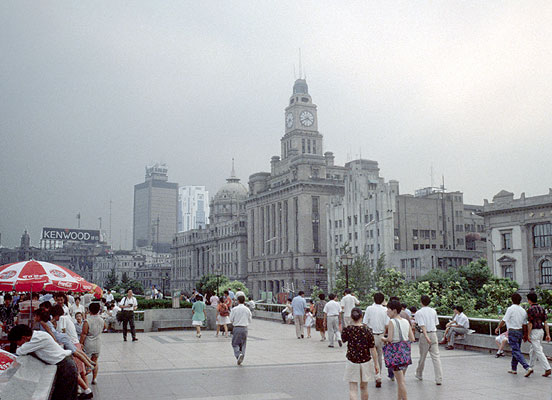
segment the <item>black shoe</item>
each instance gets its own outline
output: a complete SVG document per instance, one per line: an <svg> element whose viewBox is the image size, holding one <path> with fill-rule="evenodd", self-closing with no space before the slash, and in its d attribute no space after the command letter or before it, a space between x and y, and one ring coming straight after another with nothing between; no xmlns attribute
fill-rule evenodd
<svg viewBox="0 0 552 400"><path fill-rule="evenodd" d="M344 343L340 340L338 340L338 343L341 348L343 344Z"/></svg>
<svg viewBox="0 0 552 400"><path fill-rule="evenodd" d="M334 348L334 345L328 345L329 348Z"/></svg>
<svg viewBox="0 0 552 400"><path fill-rule="evenodd" d="M125 337L123 338L126 343L127 339L127 338Z"/></svg>
<svg viewBox="0 0 552 400"><path fill-rule="evenodd" d="M301 339L305 338L304 337L304 334L301 334Z"/></svg>
<svg viewBox="0 0 552 400"><path fill-rule="evenodd" d="M87 394L83 393L81 393L78 397L79 400L84 399L89 399L93 398L93 392L91 392Z"/></svg>
<svg viewBox="0 0 552 400"><path fill-rule="evenodd" d="M135 336L132 340L134 343L134 341L138 341L138 340Z"/></svg>
<svg viewBox="0 0 552 400"><path fill-rule="evenodd" d="M380 381L376 381L376 385L375 383L376 388L381 388L382 382Z"/></svg>

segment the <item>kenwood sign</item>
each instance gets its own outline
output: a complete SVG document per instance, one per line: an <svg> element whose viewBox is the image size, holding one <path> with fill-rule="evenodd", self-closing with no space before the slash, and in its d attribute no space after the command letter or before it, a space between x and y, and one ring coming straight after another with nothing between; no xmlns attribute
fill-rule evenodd
<svg viewBox="0 0 552 400"><path fill-rule="evenodd" d="M65 229L59 228L43 228L42 235L42 240L54 240L67 241L90 242L100 242L100 231L96 230Z"/></svg>

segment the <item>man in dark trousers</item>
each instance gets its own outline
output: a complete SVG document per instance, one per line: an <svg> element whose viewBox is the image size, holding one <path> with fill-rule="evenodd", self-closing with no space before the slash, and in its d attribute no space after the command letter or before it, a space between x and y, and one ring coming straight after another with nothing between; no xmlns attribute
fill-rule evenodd
<svg viewBox="0 0 552 400"><path fill-rule="evenodd" d="M47 332L38 331L34 331L26 325L20 324L11 329L7 338L19 347L15 353L19 356L32 354L43 362L50 365L57 365L57 369L54 386L54 390L51 399L54 400L77 400L77 395L78 375L76 365L71 355L71 351L62 349Z"/></svg>

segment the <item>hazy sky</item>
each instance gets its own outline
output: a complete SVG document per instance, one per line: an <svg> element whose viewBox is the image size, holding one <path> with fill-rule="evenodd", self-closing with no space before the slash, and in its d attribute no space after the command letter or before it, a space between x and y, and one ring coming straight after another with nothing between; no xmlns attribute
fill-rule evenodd
<svg viewBox="0 0 552 400"><path fill-rule="evenodd" d="M552 22L552 2L521 1L372 2L198 1L2 1L0 5L0 229L3 246L16 246L25 227L30 231L33 244L38 245L42 226L77 227L76 213L82 213L82 228L98 228L100 216L106 229L109 216L109 199L113 199L113 247L130 247L132 235L133 185L144 180L144 166L157 160L168 163L170 180L182 184L206 185L213 195L229 174L232 156L236 158L236 171L245 185L251 173L269 170L270 156L279 154L284 127L284 113L295 78L294 70L301 47L311 96L318 106L319 128L325 139L325 150L333 151L339 164L359 156L378 161L384 178L399 180L402 194L431 184L431 165L437 182L444 173L447 189L464 191L466 202L481 203L502 189L534 195L547 193L552 184Z"/></svg>

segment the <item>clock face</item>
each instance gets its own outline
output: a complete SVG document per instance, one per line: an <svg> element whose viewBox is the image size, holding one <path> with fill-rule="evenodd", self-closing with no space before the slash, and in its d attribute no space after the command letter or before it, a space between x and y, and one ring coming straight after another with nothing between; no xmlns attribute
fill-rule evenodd
<svg viewBox="0 0 552 400"><path fill-rule="evenodd" d="M300 120L301 124L307 127L310 127L314 122L314 116L311 112L307 111L303 111L300 115Z"/></svg>
<svg viewBox="0 0 552 400"><path fill-rule="evenodd" d="M287 128L291 128L293 125L293 115L291 112L286 115L286 126Z"/></svg>

